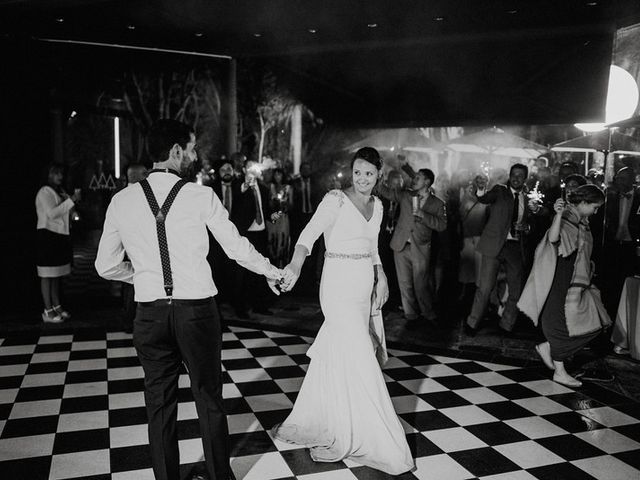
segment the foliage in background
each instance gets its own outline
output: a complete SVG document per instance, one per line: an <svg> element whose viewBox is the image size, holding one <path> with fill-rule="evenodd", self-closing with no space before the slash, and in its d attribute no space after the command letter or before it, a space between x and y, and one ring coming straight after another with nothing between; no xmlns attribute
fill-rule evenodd
<svg viewBox="0 0 640 480"><path fill-rule="evenodd" d="M101 92L96 102L98 108L121 109L130 117L135 127L128 146L123 145L123 149L128 150L134 163L143 162L147 156L145 138L149 129L154 122L160 119L175 119L193 126L198 138L198 150L200 158L205 161L213 159L224 151L224 140L221 130L221 119L222 101L220 95L219 79L216 73L210 67L195 67L179 71L149 72L138 72L131 70L123 74L117 88Z"/></svg>
<svg viewBox="0 0 640 480"><path fill-rule="evenodd" d="M272 69L267 66L247 60L238 63L238 112L239 124L238 135L241 151L250 158L261 161L265 157L273 158L277 163L284 166L290 163L292 157L291 146L291 125L294 109L298 106L302 107L303 126L303 159L307 144L304 139L309 130L320 124L321 120L316 118L311 110L303 104L280 82Z"/></svg>

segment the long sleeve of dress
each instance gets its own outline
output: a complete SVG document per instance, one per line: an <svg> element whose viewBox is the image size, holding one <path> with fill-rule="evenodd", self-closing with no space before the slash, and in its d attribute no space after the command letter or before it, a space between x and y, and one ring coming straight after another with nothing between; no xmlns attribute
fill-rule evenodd
<svg viewBox="0 0 640 480"><path fill-rule="evenodd" d="M339 190L330 190L324 197L313 216L300 235L296 245L301 245L307 248L308 254L311 252L313 245L320 235L327 231L331 230L335 222L340 208L344 202L344 193Z"/></svg>

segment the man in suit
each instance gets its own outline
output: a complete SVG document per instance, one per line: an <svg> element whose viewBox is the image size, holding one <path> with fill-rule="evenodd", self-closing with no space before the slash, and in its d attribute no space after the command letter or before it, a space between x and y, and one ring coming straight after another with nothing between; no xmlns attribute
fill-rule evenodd
<svg viewBox="0 0 640 480"><path fill-rule="evenodd" d="M234 298L232 294L233 290L233 279L236 273L236 268L241 268L234 262L229 259L220 245L211 234L209 234L210 244L209 254L207 258L212 268L214 278L217 279L217 283L219 291L218 296L218 302L233 303ZM226 160L221 163L217 169L218 174L211 187L219 198L228 213L229 218L233 221L233 215L235 212L234 205L238 202L238 198L240 194L240 181L235 178L233 165L231 161Z"/></svg>
<svg viewBox="0 0 640 480"><path fill-rule="evenodd" d="M313 215L325 191L313 178L311 166L308 162L302 162L300 166L300 176L294 179L291 184L293 199L289 214L291 243L294 245L302 231ZM298 288L316 291L320 276L317 271L318 251L323 248L323 240L321 236L318 242L314 245L309 259L304 264L300 279L298 283Z"/></svg>
<svg viewBox="0 0 640 480"><path fill-rule="evenodd" d="M477 332L478 327L484 316L491 293L495 286L499 267L503 265L506 271L508 290L508 298L499 325L505 332L511 332L515 325L518 313L516 305L522 290L525 272L525 237L528 230L529 205L523 188L528 174L528 167L522 164L514 164L510 169L508 185L497 184L490 191L486 192L486 178L476 177L476 194L478 202L489 205L489 215L476 249L482 256L477 288L471 310L466 323L465 331L472 336Z"/></svg>
<svg viewBox="0 0 640 480"><path fill-rule="evenodd" d="M232 208L231 220L236 226L241 235L246 237L260 254L267 256L268 242L266 222L270 220L271 214L268 189L258 181L263 177L260 164L252 160L246 160L243 168L244 180L240 185L236 203ZM268 306L272 299L270 293L258 276L247 270L239 268L235 270L233 285L234 299L233 301L237 316L245 319L249 318L248 310L250 306L254 313L265 315L273 315Z"/></svg>
<svg viewBox="0 0 640 480"><path fill-rule="evenodd" d="M408 329L415 329L426 321L437 326L437 315L434 309L433 284L431 280L431 239L434 231L442 232L446 229L447 221L445 203L430 191L435 177L431 169L421 169L413 176L413 191L393 189L382 182L378 188L378 193L387 200L396 202L400 209L399 216L390 245L394 253L394 259L404 313Z"/></svg>
<svg viewBox="0 0 640 480"><path fill-rule="evenodd" d="M602 290L604 303L610 314L615 314L618 305L623 284L626 277L639 273L637 269L639 259L636 254L636 248L640 243L640 188L634 187L635 173L630 167L623 167L615 174L613 185L608 189L605 208L595 216L591 225L594 238L594 250L597 268L595 273L601 273L597 278L599 286ZM604 245L602 231L603 219L604 212Z"/></svg>

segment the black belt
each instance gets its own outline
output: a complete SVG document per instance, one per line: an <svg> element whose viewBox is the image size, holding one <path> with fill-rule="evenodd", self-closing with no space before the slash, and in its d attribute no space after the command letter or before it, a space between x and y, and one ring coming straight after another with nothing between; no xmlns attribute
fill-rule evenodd
<svg viewBox="0 0 640 480"><path fill-rule="evenodd" d="M138 302L138 305L144 307L157 307L169 305L184 306L196 306L205 305L211 303L214 297L206 297L208 298L196 299L183 299L167 298L163 298L148 302Z"/></svg>

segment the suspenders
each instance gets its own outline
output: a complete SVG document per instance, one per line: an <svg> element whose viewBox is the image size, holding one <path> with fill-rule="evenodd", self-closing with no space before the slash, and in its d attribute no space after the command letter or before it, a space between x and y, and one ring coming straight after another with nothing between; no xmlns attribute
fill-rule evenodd
<svg viewBox="0 0 640 480"><path fill-rule="evenodd" d="M143 190L151 210L156 220L157 234L161 261L163 273L164 287L167 296L171 302L173 290L173 284L169 253L168 249L165 224L166 217L171 206L181 188L189 182L181 178L171 189L162 207L159 207L150 185L148 181L145 179L139 182Z"/></svg>

